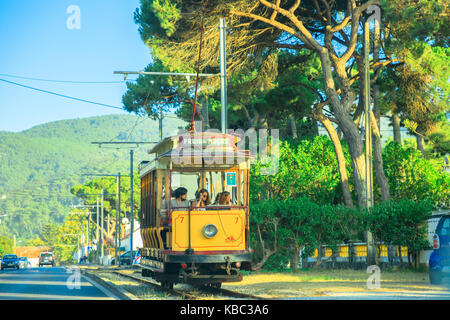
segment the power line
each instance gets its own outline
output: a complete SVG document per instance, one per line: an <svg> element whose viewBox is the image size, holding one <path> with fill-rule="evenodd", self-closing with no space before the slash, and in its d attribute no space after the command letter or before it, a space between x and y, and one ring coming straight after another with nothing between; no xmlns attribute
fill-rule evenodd
<svg viewBox="0 0 450 320"><path fill-rule="evenodd" d="M7 74L0 73L0 76L22 79L36 81L48 82L59 83L63 83L84 84L104 84L121 83L128 82L123 80L117 81L83 81L63 80L59 80L49 79L37 78L20 76ZM137 81L137 79L131 79L127 81Z"/></svg>
<svg viewBox="0 0 450 320"><path fill-rule="evenodd" d="M124 109L119 107L105 104L91 101L79 98L69 96L49 91L33 87L10 81L3 79L0 78L0 81L26 88L41 92L50 94L74 100L83 102L102 106L115 109L124 110Z"/></svg>

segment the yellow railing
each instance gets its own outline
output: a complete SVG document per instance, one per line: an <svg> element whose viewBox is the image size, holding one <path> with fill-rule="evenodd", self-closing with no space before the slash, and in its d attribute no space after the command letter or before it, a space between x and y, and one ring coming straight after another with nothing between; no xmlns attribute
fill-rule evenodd
<svg viewBox="0 0 450 320"><path fill-rule="evenodd" d="M359 245L354 245L354 249L357 257L367 257L367 246L364 244L357 244ZM345 258L349 258L349 245L339 245L338 247L339 253L337 257ZM386 245L381 245L381 252L380 257L388 257L388 249ZM325 247L323 257L327 258L331 256L332 252L331 248ZM405 246L401 246L401 253L402 257L407 257L408 252L408 248ZM318 256L318 249L316 249L311 257L316 259ZM379 248L380 247L376 246L378 252Z"/></svg>

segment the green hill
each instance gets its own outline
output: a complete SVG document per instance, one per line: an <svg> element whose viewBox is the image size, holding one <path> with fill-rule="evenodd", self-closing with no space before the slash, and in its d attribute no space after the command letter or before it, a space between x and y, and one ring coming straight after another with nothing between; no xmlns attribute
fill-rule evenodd
<svg viewBox="0 0 450 320"><path fill-rule="evenodd" d="M78 203L78 199L69 194L72 186L85 182L89 178L81 175L85 173L129 173L129 149L120 150L92 145L93 141L159 141L158 121L131 115L110 115L104 116L57 121L40 125L18 133L0 132L0 215L6 214L6 217L1 217L0 234L11 236L15 234L18 239L29 239L38 235L42 225L49 222L61 223L73 205ZM164 121L163 126L164 136L175 134L179 127L185 127L185 122L171 117ZM147 145L135 150L135 166L146 157Z"/></svg>

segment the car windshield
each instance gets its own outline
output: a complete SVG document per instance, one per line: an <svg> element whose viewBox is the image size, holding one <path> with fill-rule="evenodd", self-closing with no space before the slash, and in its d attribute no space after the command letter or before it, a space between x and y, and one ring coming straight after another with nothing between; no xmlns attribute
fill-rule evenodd
<svg viewBox="0 0 450 320"><path fill-rule="evenodd" d="M19 260L24 261L28 260L27 259L26 257L20 257Z"/></svg>
<svg viewBox="0 0 450 320"><path fill-rule="evenodd" d="M41 254L41 257L50 257L53 255L51 254Z"/></svg>
<svg viewBox="0 0 450 320"><path fill-rule="evenodd" d="M442 236L449 236L450 234L450 217L446 217L441 226L441 229L437 232Z"/></svg>
<svg viewBox="0 0 450 320"><path fill-rule="evenodd" d="M17 259L17 256L15 255L5 255L4 254L3 259Z"/></svg>

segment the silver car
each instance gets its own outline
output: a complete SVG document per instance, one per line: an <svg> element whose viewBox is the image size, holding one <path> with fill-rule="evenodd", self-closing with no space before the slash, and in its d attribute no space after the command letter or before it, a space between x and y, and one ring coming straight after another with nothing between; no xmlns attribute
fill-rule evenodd
<svg viewBox="0 0 450 320"><path fill-rule="evenodd" d="M28 261L27 257L19 257L19 268L26 268L31 267L31 263Z"/></svg>

